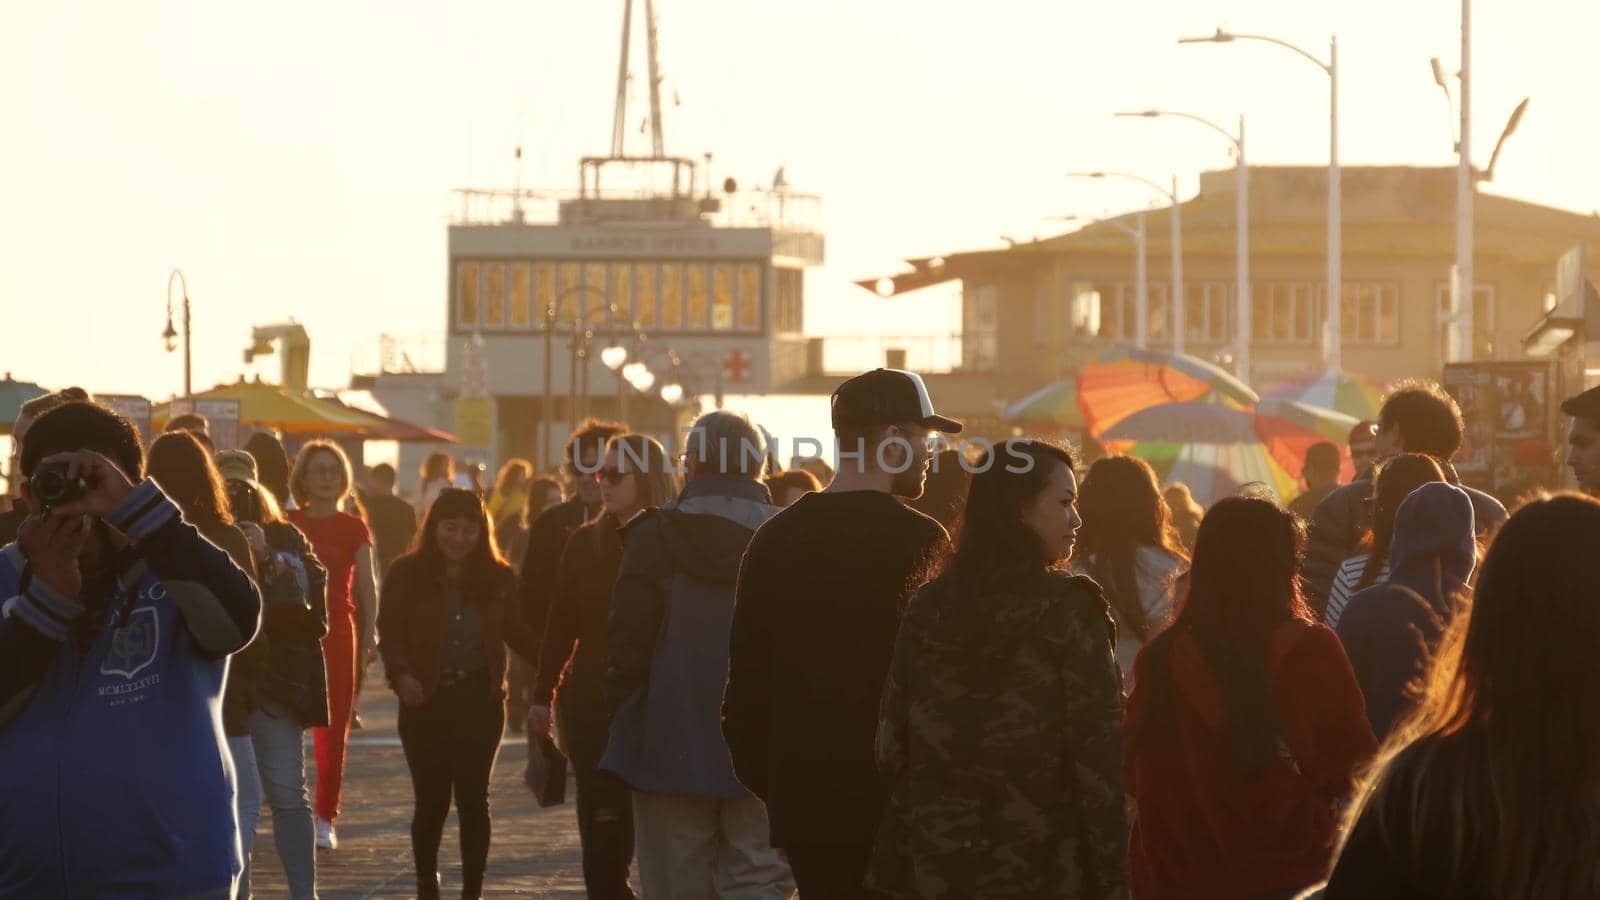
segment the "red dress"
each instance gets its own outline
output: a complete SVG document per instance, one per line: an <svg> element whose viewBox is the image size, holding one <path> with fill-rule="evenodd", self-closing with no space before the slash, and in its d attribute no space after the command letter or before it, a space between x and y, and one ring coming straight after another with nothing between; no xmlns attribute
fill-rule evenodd
<svg viewBox="0 0 1600 900"><path fill-rule="evenodd" d="M373 544L368 527L359 517L341 512L328 516L311 516L301 509L289 512L288 519L304 533L318 559L327 570L327 603L330 633L322 640L329 685L330 726L313 728L317 769L316 816L332 823L339 813L348 737L355 697L358 643L353 592L357 554L362 547Z"/></svg>
<svg viewBox="0 0 1600 900"><path fill-rule="evenodd" d="M1279 627L1272 640L1270 688L1273 718L1280 742L1279 760L1255 779L1246 779L1233 767L1226 749L1226 715L1221 690L1196 642L1185 632L1170 636L1165 704L1152 700L1151 647L1139 655L1124 724L1126 789L1137 805L1130 852L1133 897L1206 900L1249 897L1308 886L1324 878L1330 863L1337 824L1335 804L1349 795L1356 768L1375 754L1377 745L1349 662L1335 634L1324 626L1295 621Z"/></svg>

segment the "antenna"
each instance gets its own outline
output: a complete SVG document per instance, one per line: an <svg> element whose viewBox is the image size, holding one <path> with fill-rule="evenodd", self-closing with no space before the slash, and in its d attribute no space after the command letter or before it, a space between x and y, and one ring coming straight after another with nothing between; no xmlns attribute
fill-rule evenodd
<svg viewBox="0 0 1600 900"><path fill-rule="evenodd" d="M647 22L647 42L650 102L651 108L650 122L652 131L652 142L653 156L658 159L665 157L661 110L660 86L662 80L659 67L659 51L657 23L653 7L653 0L645 0L645 10Z"/></svg>
<svg viewBox="0 0 1600 900"><path fill-rule="evenodd" d="M632 17L632 0L625 0L621 39L621 47L613 126L611 153L612 157L621 157L624 152L624 141L626 117L631 21Z"/></svg>

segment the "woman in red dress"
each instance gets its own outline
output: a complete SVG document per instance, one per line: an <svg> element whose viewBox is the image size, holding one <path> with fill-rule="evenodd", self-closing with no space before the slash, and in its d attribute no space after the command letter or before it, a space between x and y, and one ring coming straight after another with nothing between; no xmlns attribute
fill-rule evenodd
<svg viewBox="0 0 1600 900"><path fill-rule="evenodd" d="M289 487L297 508L289 513L290 521L304 533L327 572L327 607L330 631L322 643L328 674L330 725L314 729L317 782L315 806L318 848L333 849L338 845L333 825L339 813L347 743L355 697L358 661L366 658L376 649L376 590L374 578L371 535L363 519L340 510L353 488L352 466L343 451L333 442L317 440L307 443L297 456Z"/></svg>

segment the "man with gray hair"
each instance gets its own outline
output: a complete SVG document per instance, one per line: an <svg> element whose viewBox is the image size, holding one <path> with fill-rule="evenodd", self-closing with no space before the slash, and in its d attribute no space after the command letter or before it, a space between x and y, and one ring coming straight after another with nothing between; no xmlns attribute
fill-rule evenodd
<svg viewBox="0 0 1600 900"><path fill-rule="evenodd" d="M765 806L738 782L721 729L721 705L728 663L735 588L743 554L756 529L777 512L761 477L766 457L763 434L744 416L716 410L697 419L685 442L686 485L678 499L634 519L626 529L624 553L614 590L607 632L606 694L614 712L602 768L616 774L634 790L634 830L641 885L647 898L788 898L795 888L788 867L771 846Z"/></svg>

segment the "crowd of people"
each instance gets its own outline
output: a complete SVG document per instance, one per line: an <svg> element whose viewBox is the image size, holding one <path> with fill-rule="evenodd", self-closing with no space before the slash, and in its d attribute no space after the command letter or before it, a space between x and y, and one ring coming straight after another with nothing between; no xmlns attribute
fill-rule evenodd
<svg viewBox="0 0 1600 900"><path fill-rule="evenodd" d="M939 451L934 438L961 434L914 373L880 368L845 381L831 398L836 464L802 459L779 471L764 433L745 416L720 409L698 418L678 454L620 422L582 422L550 472L510 459L486 486L482 466L430 454L406 500L392 465L356 466L339 443L255 434L239 449L216 449L203 417L177 416L146 448L135 425L74 387L30 401L13 427L23 494L0 523L0 896L250 896L252 845L263 804L291 896L316 897L318 852L338 852L344 772L364 674L376 662L399 703L398 732L415 797L410 831L418 897L440 897L439 850L452 803L458 815L463 898L483 894L492 844L489 784L505 731L526 731L530 756L555 752L571 764L585 889L594 898L1291 898L1600 896L1599 605L1586 559L1600 533L1600 388L1567 400L1567 460L1582 493L1527 492L1504 502L1462 483L1450 462L1462 443L1461 411L1431 382L1401 383L1349 440L1357 476L1340 485L1341 448L1321 443L1306 453L1305 493L1283 504L1250 488L1205 508L1138 458L1110 455L1086 464L1068 444L1033 438Z"/></svg>

